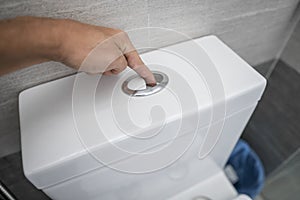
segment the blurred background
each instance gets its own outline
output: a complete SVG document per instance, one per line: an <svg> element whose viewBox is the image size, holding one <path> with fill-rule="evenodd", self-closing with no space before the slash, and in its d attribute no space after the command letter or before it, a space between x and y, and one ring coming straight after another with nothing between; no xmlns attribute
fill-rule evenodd
<svg viewBox="0 0 300 200"><path fill-rule="evenodd" d="M266 178L265 186L258 199L270 200L297 199L300 186L300 48L300 5L298 0L184 0L142 0L138 1L112 0L54 0L50 1L44 0L0 0L0 19L3 19L27 15L60 18L69 18L92 24L122 29L126 31L137 28L152 27L161 27L176 30L192 38L196 38L211 34L216 35L236 52L268 80L268 84L263 97L242 136L258 154L262 161L265 168ZM21 165L18 102L18 96L19 92L30 87L75 73L75 71L59 63L48 62L17 71L0 77L0 179L19 199L48 199L43 193L38 191L24 178ZM153 33L147 39L156 47L163 46L180 42L182 38ZM143 34L132 38L134 43L145 40Z"/></svg>

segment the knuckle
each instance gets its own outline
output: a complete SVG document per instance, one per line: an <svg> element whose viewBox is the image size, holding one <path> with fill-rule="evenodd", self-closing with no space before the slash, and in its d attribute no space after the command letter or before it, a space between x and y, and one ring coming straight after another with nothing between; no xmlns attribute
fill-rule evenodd
<svg viewBox="0 0 300 200"><path fill-rule="evenodd" d="M127 62L125 58L122 58L121 61L121 65L126 67L127 66Z"/></svg>

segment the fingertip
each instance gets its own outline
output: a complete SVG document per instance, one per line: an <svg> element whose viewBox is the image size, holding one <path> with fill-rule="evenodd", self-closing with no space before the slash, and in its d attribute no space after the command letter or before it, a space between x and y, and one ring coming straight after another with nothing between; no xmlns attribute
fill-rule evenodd
<svg viewBox="0 0 300 200"><path fill-rule="evenodd" d="M154 75L144 63L136 50L135 50L128 52L124 53L124 55L127 60L128 66L132 69L140 76L143 78L148 86L154 86L156 85L156 81Z"/></svg>
<svg viewBox="0 0 300 200"><path fill-rule="evenodd" d="M147 86L153 87L156 86L157 83L146 83L146 87Z"/></svg>
<svg viewBox="0 0 300 200"><path fill-rule="evenodd" d="M145 77L144 78L145 81L147 86L151 86L152 87L156 85L157 83L155 78L151 71L149 69L149 74L150 72L149 76Z"/></svg>
<svg viewBox="0 0 300 200"><path fill-rule="evenodd" d="M101 73L106 76L110 76L114 74L110 71L105 71L107 72Z"/></svg>

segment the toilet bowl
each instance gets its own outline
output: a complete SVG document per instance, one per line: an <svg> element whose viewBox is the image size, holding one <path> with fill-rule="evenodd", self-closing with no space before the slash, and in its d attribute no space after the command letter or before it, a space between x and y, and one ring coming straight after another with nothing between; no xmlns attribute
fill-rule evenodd
<svg viewBox="0 0 300 200"><path fill-rule="evenodd" d="M39 189L44 191L50 198L59 200L78 199L184 199L246 199L246 196L239 196L224 174L223 168L231 152L261 97L267 81L219 39L214 35L200 38L141 54L142 59L153 72L158 84L153 87L147 86L129 69L116 76L90 76L82 73L46 83L23 91L19 98L22 156L24 173L28 180Z"/></svg>

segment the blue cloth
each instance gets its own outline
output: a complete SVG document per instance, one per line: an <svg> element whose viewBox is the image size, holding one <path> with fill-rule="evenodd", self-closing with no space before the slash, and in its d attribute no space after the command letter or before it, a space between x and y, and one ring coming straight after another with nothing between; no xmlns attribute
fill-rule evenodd
<svg viewBox="0 0 300 200"><path fill-rule="evenodd" d="M259 194L263 186L265 178L264 169L262 163L257 155L244 140L239 140L232 153L229 159L227 164L230 164L234 168L239 180L233 185L240 194L246 194L252 198Z"/></svg>

